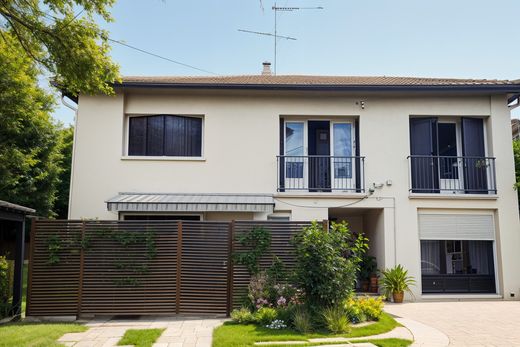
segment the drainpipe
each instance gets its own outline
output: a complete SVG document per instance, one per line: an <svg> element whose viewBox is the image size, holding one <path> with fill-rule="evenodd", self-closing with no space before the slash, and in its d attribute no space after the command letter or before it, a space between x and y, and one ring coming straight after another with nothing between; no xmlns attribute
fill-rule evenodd
<svg viewBox="0 0 520 347"><path fill-rule="evenodd" d="M67 218L70 219L70 212L71 204L73 189L73 185L74 169L75 165L74 164L76 156L75 154L76 150L77 126L78 108L66 101L64 93L62 94L61 99L62 104L66 107L74 111L75 115L74 116L74 128L72 156L71 169L69 189L68 213Z"/></svg>

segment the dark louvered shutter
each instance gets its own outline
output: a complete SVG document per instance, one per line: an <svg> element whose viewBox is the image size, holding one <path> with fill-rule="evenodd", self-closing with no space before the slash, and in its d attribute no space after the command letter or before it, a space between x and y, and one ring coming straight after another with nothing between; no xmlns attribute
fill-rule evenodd
<svg viewBox="0 0 520 347"><path fill-rule="evenodd" d="M129 120L129 134L128 155L133 156L142 156L146 155L146 117L130 117Z"/></svg>
<svg viewBox="0 0 520 347"><path fill-rule="evenodd" d="M487 162L485 158L484 130L483 119L476 118L462 117L462 143L464 159L464 182L466 193L473 194L471 193L477 194L488 193L487 174Z"/></svg>
<svg viewBox="0 0 520 347"><path fill-rule="evenodd" d="M147 119L147 156L164 156L164 116L148 116Z"/></svg>
<svg viewBox="0 0 520 347"><path fill-rule="evenodd" d="M438 193L439 184L438 173L437 144L437 119L433 118L410 118L410 134L411 168L412 192L417 193Z"/></svg>

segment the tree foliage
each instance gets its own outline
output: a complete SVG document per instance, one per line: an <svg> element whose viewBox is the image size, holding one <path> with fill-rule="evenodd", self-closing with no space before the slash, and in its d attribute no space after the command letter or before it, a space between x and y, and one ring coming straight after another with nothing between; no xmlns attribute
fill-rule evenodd
<svg viewBox="0 0 520 347"><path fill-rule="evenodd" d="M4 32L0 44L0 199L35 208L40 215L47 216L53 216L53 208L56 197L56 188L61 170L59 164L62 157L60 153L61 139L57 133L58 125L54 123L50 115L54 105L54 100L51 94L38 87L38 80L39 70L34 62L24 53L23 49L11 34Z"/></svg>
<svg viewBox="0 0 520 347"><path fill-rule="evenodd" d="M57 194L54 209L57 218L62 219L67 219L68 215L69 195L72 159L72 155L74 134L74 127L69 127L63 128L58 131L61 141L60 151L61 155L61 159L59 164L61 171L59 175L59 181L57 187Z"/></svg>
<svg viewBox="0 0 520 347"><path fill-rule="evenodd" d="M46 69L51 75L55 76L55 81L66 88L71 94L85 93L89 94L100 93L113 93L111 83L119 79L118 66L112 62L109 56L110 47L108 33L99 27L94 18L99 18L108 22L112 20L108 9L116 2L114 0L0 0L0 37L9 50L21 46L22 52Z"/></svg>
<svg viewBox="0 0 520 347"><path fill-rule="evenodd" d="M515 187L517 190L517 194L520 201L520 140L514 140L513 143L514 158L515 166L515 172L516 180Z"/></svg>

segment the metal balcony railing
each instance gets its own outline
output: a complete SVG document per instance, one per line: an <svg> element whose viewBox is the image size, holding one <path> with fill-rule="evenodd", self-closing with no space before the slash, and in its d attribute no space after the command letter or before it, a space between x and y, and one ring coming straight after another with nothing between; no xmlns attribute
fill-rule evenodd
<svg viewBox="0 0 520 347"><path fill-rule="evenodd" d="M321 156L317 155L301 156L284 156L277 156L277 164L278 192L292 191L327 192L344 192L359 193L364 192L364 161L365 157L357 156Z"/></svg>
<svg viewBox="0 0 520 347"><path fill-rule="evenodd" d="M480 157L464 156L460 157L450 156L438 156L412 155L408 157L410 172L409 170L410 192L415 193L476 194L497 194L496 185L495 157Z"/></svg>

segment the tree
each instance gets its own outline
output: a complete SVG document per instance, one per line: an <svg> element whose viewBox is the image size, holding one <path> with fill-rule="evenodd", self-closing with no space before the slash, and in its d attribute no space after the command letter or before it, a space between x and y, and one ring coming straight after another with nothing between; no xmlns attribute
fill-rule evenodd
<svg viewBox="0 0 520 347"><path fill-rule="evenodd" d="M112 62L108 54L110 49L108 33L100 28L94 20L94 16L108 22L112 20L108 10L116 0L0 0L0 37L7 49L15 49L28 57L54 76L55 82L76 96L79 92L88 94L101 93L113 93L111 84L119 78L118 66Z"/></svg>
<svg viewBox="0 0 520 347"><path fill-rule="evenodd" d="M59 130L61 141L60 151L61 153L61 160L59 164L61 171L59 175L59 182L57 186L57 195L54 209L57 218L64 219L68 218L68 213L69 195L71 171L74 129L72 126L65 128Z"/></svg>
<svg viewBox="0 0 520 347"><path fill-rule="evenodd" d="M53 96L38 86L38 77L40 71L32 59L27 56L15 37L7 32L3 32L0 41L0 199L5 200L35 208L38 214L50 217L54 215L53 208L56 197L56 187L59 179L61 155L60 150L61 140L57 133L58 126L54 122L50 116L54 103Z"/></svg>
<svg viewBox="0 0 520 347"><path fill-rule="evenodd" d="M515 170L516 180L515 187L517 190L518 198L520 202L520 140L513 140L513 148L514 154Z"/></svg>

